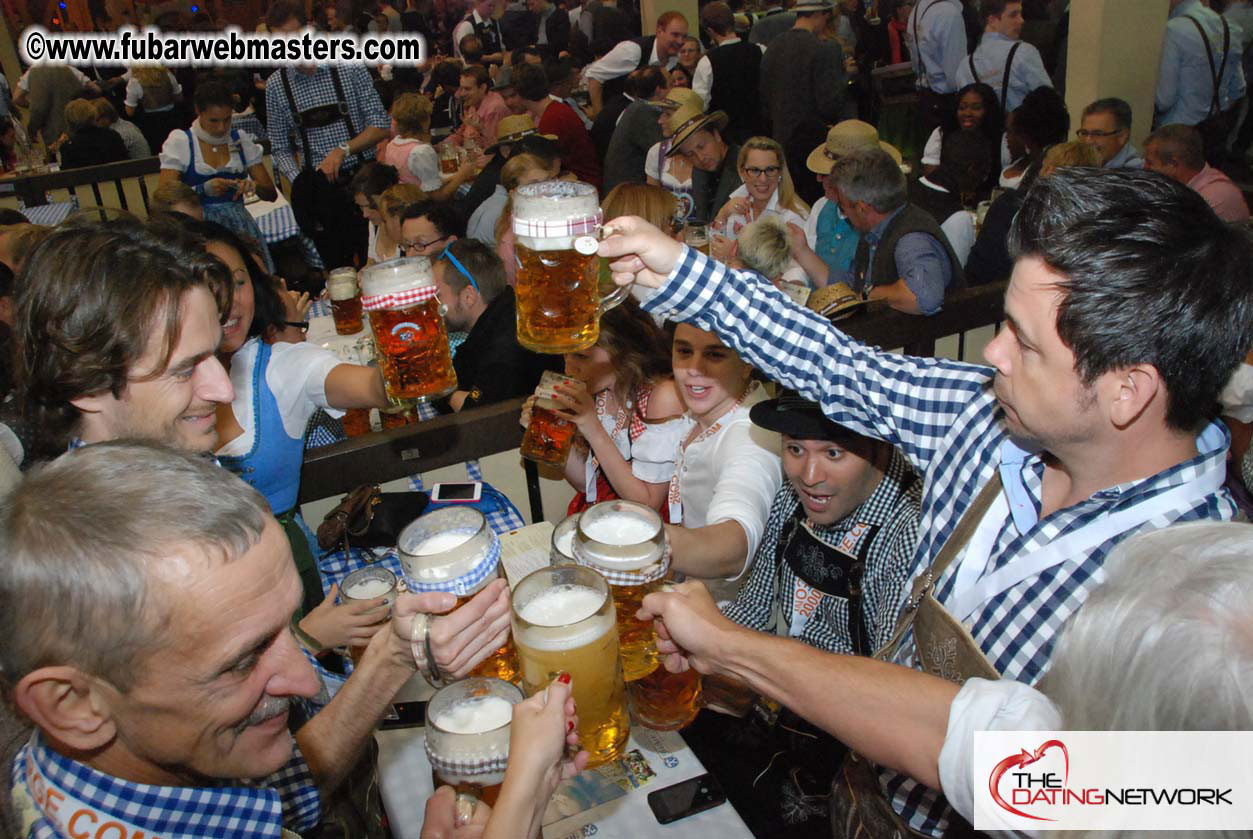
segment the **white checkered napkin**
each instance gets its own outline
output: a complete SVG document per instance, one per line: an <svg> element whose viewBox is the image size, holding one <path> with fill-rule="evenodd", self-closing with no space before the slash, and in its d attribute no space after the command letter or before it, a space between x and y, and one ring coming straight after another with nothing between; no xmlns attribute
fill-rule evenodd
<svg viewBox="0 0 1253 839"><path fill-rule="evenodd" d="M387 309L403 308L427 301L435 297L438 290L434 283L411 289L370 296L363 296L361 300L363 309L370 311Z"/></svg>
<svg viewBox="0 0 1253 839"><path fill-rule="evenodd" d="M450 775L457 776L474 776L487 775L504 772L507 765L508 755L495 755L474 760L454 759L447 759L432 750L429 737L424 737L424 745L428 761L437 774L446 777Z"/></svg>
<svg viewBox="0 0 1253 839"><path fill-rule="evenodd" d="M601 574L611 585L626 586L634 586L643 585L664 578L669 570L671 562L671 549L667 539L663 555L659 561L636 571L621 571L609 570L592 560L581 548L577 537L572 543L575 562L579 565L590 568Z"/></svg>

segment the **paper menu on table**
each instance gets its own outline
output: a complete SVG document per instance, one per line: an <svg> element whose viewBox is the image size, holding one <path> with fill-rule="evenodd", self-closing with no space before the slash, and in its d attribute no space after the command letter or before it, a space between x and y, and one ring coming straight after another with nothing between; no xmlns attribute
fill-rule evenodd
<svg viewBox="0 0 1253 839"><path fill-rule="evenodd" d="M544 521L501 534L501 561L506 577L511 588L531 572L550 565L551 542L554 524Z"/></svg>

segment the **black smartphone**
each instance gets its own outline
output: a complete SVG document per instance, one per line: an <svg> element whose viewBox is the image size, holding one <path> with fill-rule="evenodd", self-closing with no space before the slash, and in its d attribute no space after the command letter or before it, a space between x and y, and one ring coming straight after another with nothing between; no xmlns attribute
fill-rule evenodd
<svg viewBox="0 0 1253 839"><path fill-rule="evenodd" d="M711 774L705 774L656 790L648 794L647 799L650 807L659 823L668 824L688 816L717 807L726 801L726 796L718 781Z"/></svg>
<svg viewBox="0 0 1253 839"><path fill-rule="evenodd" d="M380 730L387 730L416 727L425 725L426 701L410 701L393 703L390 710L385 714L379 725Z"/></svg>

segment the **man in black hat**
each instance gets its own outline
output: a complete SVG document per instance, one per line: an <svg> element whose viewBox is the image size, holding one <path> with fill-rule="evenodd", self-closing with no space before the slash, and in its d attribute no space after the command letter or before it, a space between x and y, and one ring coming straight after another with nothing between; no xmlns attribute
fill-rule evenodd
<svg viewBox="0 0 1253 839"><path fill-rule="evenodd" d="M776 494L749 578L734 600L720 607L723 615L743 627L788 637L833 653L868 655L890 640L916 546L922 482L894 446L856 434L826 418L817 403L785 390L779 398L754 404L749 415L755 425L780 434L785 481ZM794 839L831 835L827 806L812 806L811 795L824 797L846 749L830 736L782 707L773 725L755 716L743 721L704 711L684 735L704 764L720 766L723 785L755 835L788 835ZM715 709L743 707L744 699L707 681L705 698ZM737 801L738 790L752 799Z"/></svg>

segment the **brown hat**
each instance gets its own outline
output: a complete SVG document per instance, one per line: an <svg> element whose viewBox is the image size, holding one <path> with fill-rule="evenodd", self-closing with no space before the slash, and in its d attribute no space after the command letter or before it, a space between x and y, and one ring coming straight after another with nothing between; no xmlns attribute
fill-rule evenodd
<svg viewBox="0 0 1253 839"><path fill-rule="evenodd" d="M874 126L859 120L845 120L831 127L828 132L826 142L812 151L807 160L807 168L816 174L829 174L836 160L853 152L869 148L879 147L888 153L899 165L902 161L902 155L894 146L880 140L877 130Z"/></svg>
<svg viewBox="0 0 1253 839"><path fill-rule="evenodd" d="M814 290L810 295L806 304L807 308L835 322L851 315L859 308L868 302L855 292L846 283L838 282Z"/></svg>
<svg viewBox="0 0 1253 839"><path fill-rule="evenodd" d="M537 134L537 129L530 114L509 115L501 119L498 125L498 137L497 142L488 147L487 151L492 151L501 145L515 143L528 136ZM556 140L556 135L538 135L550 140Z"/></svg>
<svg viewBox="0 0 1253 839"><path fill-rule="evenodd" d="M716 111L706 114L698 103L690 102L675 109L668 118L667 127L671 137L671 144L666 156L673 156L678 153L681 145L697 131L704 129L720 130L727 125L728 117L724 111Z"/></svg>

